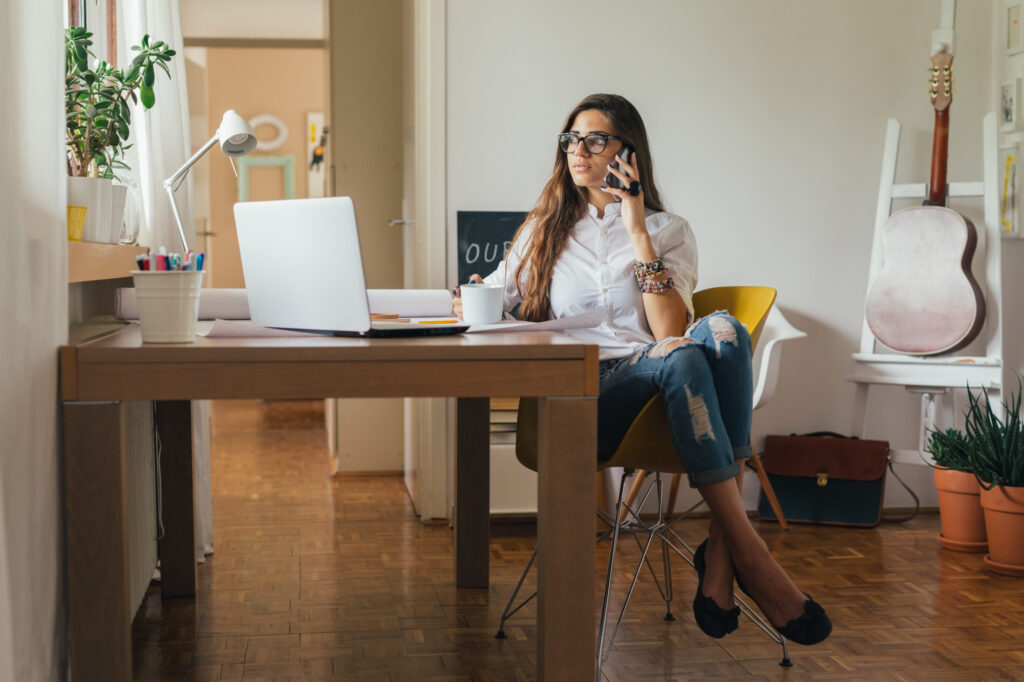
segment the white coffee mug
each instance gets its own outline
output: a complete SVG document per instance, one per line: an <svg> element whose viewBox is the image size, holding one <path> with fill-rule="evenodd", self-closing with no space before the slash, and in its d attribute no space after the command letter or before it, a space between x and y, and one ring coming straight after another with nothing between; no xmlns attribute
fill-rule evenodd
<svg viewBox="0 0 1024 682"><path fill-rule="evenodd" d="M504 286L496 284L471 283L460 286L462 300L463 320L470 325L477 324L492 324L500 321L502 314L503 292Z"/></svg>

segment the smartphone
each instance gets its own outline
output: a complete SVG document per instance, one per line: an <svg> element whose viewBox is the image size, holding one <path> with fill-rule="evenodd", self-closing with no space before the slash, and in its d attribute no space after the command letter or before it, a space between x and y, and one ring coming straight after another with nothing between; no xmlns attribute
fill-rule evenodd
<svg viewBox="0 0 1024 682"><path fill-rule="evenodd" d="M606 186L613 188L625 190L626 186L622 183L618 177L609 171L605 178L605 182ZM628 145L623 144L617 155L633 165L633 161L630 157L632 150ZM619 163L617 160L612 162L611 166L619 170Z"/></svg>

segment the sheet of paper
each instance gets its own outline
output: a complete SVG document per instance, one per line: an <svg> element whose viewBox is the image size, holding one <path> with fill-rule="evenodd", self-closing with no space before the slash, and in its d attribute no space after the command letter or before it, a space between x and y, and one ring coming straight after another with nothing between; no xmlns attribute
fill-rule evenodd
<svg viewBox="0 0 1024 682"><path fill-rule="evenodd" d="M587 313L540 322L530 322L514 320L505 320L497 323L485 325L472 325L466 333L511 332L521 332L556 331L569 329L588 328L599 326L606 316L606 309L598 309Z"/></svg>
<svg viewBox="0 0 1024 682"><path fill-rule="evenodd" d="M249 320L231 320L215 319L206 331L202 329L202 323L197 334L201 336L241 338L254 337L293 337L324 336L320 334L256 326Z"/></svg>

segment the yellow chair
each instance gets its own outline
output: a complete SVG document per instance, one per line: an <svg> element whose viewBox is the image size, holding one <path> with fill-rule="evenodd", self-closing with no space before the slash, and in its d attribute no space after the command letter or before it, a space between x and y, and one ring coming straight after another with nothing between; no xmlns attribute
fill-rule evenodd
<svg viewBox="0 0 1024 682"><path fill-rule="evenodd" d="M673 487L668 509L673 510L680 475L686 473L677 456L672 442L663 399L660 394L653 397L636 417L613 456L606 461L597 463L598 470L614 467L624 467L615 513L611 515L598 508L599 517L609 528L598 533L598 543L610 536L612 542L601 616L596 666L598 678L604 658L603 653L614 558L620 532L648 536L638 565L609 644L613 642L642 568L647 562L647 553L655 537L661 539L665 577L665 588L657 584L668 609L665 620L674 620L670 610L672 595L669 552L674 552L692 566L693 549L675 533L671 526L697 506L670 520L665 519L661 474L673 473ZM737 286L712 288L696 292L693 299L695 319L719 310L727 310L748 328L754 349L776 296L776 290L770 287ZM520 401L517 423L516 454L521 463L532 470L537 471L537 400L523 397ZM743 613L783 648L782 666L790 665L785 639L737 594L735 598ZM527 565L503 614L496 638L504 638L504 622L535 596L536 592L513 608L514 601L536 556L536 550ZM750 461L783 526L785 522L765 473L755 452ZM641 520L639 510L653 490L657 495L658 517L653 523ZM648 471L654 472L654 481L638 506L632 506ZM626 480L636 472L637 478L627 500L623 500Z"/></svg>
<svg viewBox="0 0 1024 682"><path fill-rule="evenodd" d="M625 501L626 507L631 507L642 487L648 470L673 474L667 509L671 512L674 508L681 475L680 465L672 443L663 400L660 394L651 399L634 421L615 454L603 467L634 467L639 469ZM776 290L770 287L744 286L727 286L696 291L693 298L694 320L720 310L726 310L746 326L751 338L752 350L756 349L766 320L776 297ZM755 450L747 463L755 472L782 529L788 530L788 525L771 484L763 468L759 454ZM622 519L629 512L624 509ZM652 464L641 465L645 461Z"/></svg>

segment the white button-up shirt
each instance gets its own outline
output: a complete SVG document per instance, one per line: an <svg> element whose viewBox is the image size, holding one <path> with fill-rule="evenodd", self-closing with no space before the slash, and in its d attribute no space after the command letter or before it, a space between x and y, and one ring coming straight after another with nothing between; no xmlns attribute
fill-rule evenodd
<svg viewBox="0 0 1024 682"><path fill-rule="evenodd" d="M603 218L598 218L596 207L590 205L588 214L576 224L554 269L550 293L551 310L554 318L566 317L600 309L605 309L605 320L596 328L566 330L568 334L585 342L599 345L601 360L627 355L655 341L646 317L641 294L636 283L634 271L635 253L620 212L621 204L613 203L606 207ZM662 257L676 290L684 300L688 315L692 316L692 297L697 279L697 252L695 238L687 221L671 213L647 211L646 225L656 253ZM531 225L527 227L496 270L484 279L489 284L504 284L504 310L511 310L522 300L513 278L529 240ZM521 278L525 289L527 273L525 268Z"/></svg>

